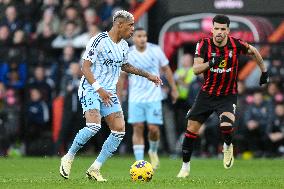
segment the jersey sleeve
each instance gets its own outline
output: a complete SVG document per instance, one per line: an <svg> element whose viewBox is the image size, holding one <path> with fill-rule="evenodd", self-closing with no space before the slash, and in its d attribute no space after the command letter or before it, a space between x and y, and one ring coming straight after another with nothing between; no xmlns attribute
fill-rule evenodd
<svg viewBox="0 0 284 189"><path fill-rule="evenodd" d="M196 59L198 57L205 59L205 43L204 39L202 39L198 41L196 45L195 55Z"/></svg>
<svg viewBox="0 0 284 189"><path fill-rule="evenodd" d="M249 49L249 44L248 43L243 41L239 39L238 40L239 46L240 54L247 54Z"/></svg>
<svg viewBox="0 0 284 189"><path fill-rule="evenodd" d="M98 54L99 50L98 50L100 47L100 42L96 47L95 49L94 44L96 40L95 36L94 38L91 38L91 39L88 43L86 47L85 52L83 54L82 59L90 61L90 62L94 63Z"/></svg>
<svg viewBox="0 0 284 189"><path fill-rule="evenodd" d="M161 67L165 66L169 64L169 60L168 59L162 50L158 45L157 47L158 56L159 62Z"/></svg>

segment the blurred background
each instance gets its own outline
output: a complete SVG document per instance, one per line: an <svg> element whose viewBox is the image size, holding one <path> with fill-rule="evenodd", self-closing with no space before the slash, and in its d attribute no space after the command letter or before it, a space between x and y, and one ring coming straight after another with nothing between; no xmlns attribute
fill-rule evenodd
<svg viewBox="0 0 284 189"><path fill-rule="evenodd" d="M263 57L271 76L271 82L265 87L258 87L260 72L253 60L248 57L240 57L239 64L240 70L238 87L239 91L238 108L238 119L235 125L235 133L234 142L237 156L246 159L264 157L284 157L284 22L284 1L280 0L268 1L244 0L80 0L0 0L0 156L6 157L23 156L57 156L65 153L78 130L85 125L81 107L77 97L77 90L82 73L80 69L81 57L88 40L99 32L108 30L111 26L113 13L117 10L124 9L133 13L136 21L136 26L144 27L148 32L148 41L159 44L169 59L178 87L180 94L177 104L172 104L168 96L170 89L165 82L163 86L164 97L163 104L164 124L161 128L163 133L159 151L171 157L176 157L180 156L182 136L186 126L185 115L193 103L203 81L202 75L196 76L192 74L192 66L196 43L201 37L210 36L212 18L217 13L227 14L231 20L231 35L241 39L257 47ZM218 157L222 149L222 144L218 128L218 118L214 113L202 127L194 155L200 157ZM90 155L98 152L109 132L106 126L96 135L80 153ZM124 154L132 153L132 144L131 140L132 130L131 125L126 125L126 135L117 153ZM125 82L122 103L125 117L127 120L127 81ZM133 43L129 40L129 46Z"/></svg>

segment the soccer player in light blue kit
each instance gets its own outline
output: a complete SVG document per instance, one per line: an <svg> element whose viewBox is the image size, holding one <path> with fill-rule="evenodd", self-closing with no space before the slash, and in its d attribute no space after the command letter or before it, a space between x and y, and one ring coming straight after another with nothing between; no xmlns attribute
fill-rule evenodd
<svg viewBox="0 0 284 189"><path fill-rule="evenodd" d="M144 137L144 122L148 123L147 124L149 145L149 149L148 153L150 158L151 163L154 169L157 169L159 162L158 154L157 154L160 135L160 130L159 126L163 124L162 109L162 91L160 86L156 86L151 82L144 78L131 74L129 76L129 96L128 100L129 104L128 117L128 123L133 124L133 134L132 138L133 144L133 149L136 160L144 160L144 150L145 146ZM159 76L160 70L164 73L171 88L171 96L174 103L178 97L177 89L172 72L169 66L169 62L159 46L151 43L147 43L147 32L142 28L136 28L133 35L134 46L131 47L129 52L128 59L129 63L136 67L144 70ZM124 78L127 75L123 74Z"/></svg>
<svg viewBox="0 0 284 189"><path fill-rule="evenodd" d="M127 58L129 49L127 42L123 39L127 39L132 36L134 29L134 19L133 15L126 11L122 10L115 13L113 17L113 26L109 32L103 32L90 39L83 57L84 61L82 67L83 76L81 79L78 95L81 103L86 120L86 126L78 132L67 154L61 158L60 173L64 178L68 179L70 174L72 162L76 153L83 147L85 143L99 131L101 127L101 116L105 118L105 120L111 131L110 135L103 144L102 149L97 158L87 171L86 174L88 178L98 181L107 181L101 176L100 169L102 165L116 150L125 135L125 124L121 106L116 94L116 86L121 70L144 77L153 82L157 85L161 85L161 79L157 76L142 70L134 67L127 62Z"/></svg>

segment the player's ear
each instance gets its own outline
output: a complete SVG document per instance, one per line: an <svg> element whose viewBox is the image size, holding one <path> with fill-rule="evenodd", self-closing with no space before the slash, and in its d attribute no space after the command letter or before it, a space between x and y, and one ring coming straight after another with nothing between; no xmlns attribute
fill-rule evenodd
<svg viewBox="0 0 284 189"><path fill-rule="evenodd" d="M230 28L228 26L227 28L227 34L231 33L230 32Z"/></svg>

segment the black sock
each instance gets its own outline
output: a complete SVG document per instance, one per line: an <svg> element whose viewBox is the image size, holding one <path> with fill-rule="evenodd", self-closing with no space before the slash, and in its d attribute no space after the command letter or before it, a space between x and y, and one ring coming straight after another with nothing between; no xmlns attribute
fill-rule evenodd
<svg viewBox="0 0 284 189"><path fill-rule="evenodd" d="M185 134L185 136L182 147L183 162L187 163L188 162L190 161L191 157L191 156L193 149L194 142L198 136L198 135L187 130Z"/></svg>
<svg viewBox="0 0 284 189"><path fill-rule="evenodd" d="M233 127L231 126L221 126L220 128L224 141L227 145L230 145L232 142L232 137Z"/></svg>

